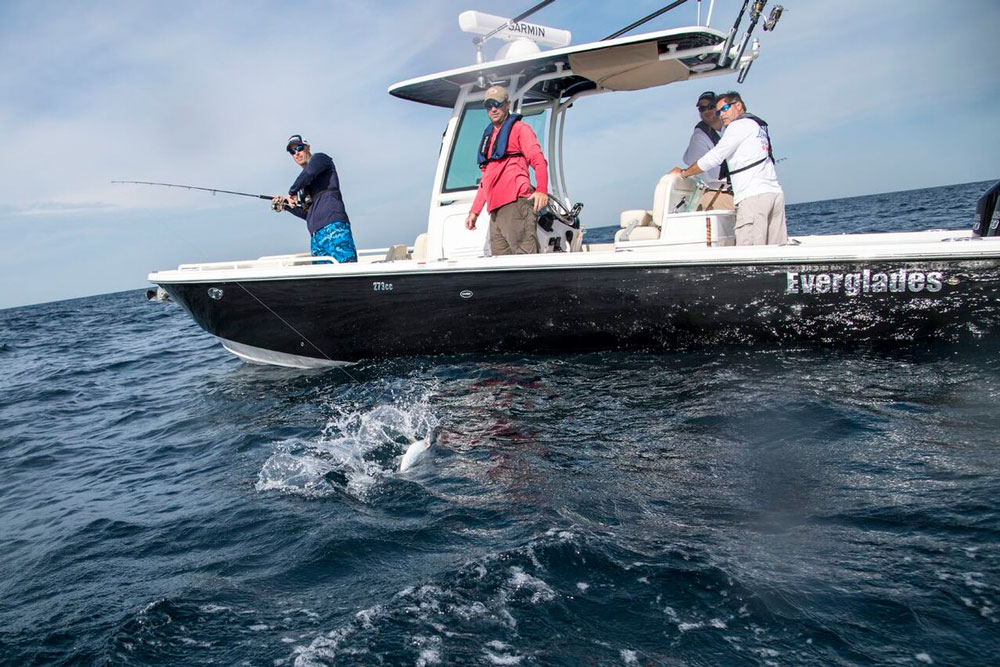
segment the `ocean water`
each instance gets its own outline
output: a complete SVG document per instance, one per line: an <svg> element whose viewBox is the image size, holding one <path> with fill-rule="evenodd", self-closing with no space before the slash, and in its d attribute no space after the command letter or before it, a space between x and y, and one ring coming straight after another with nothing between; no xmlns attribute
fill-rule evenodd
<svg viewBox="0 0 1000 667"><path fill-rule="evenodd" d="M318 372L251 366L226 353L174 304L147 302L141 290L0 311L0 665L993 665L1000 654L1000 415L1000 341L876 350L810 346L699 349L676 353L407 358ZM970 227L976 201L988 182L791 206L791 233ZM432 434L432 447L404 474L396 468L409 443Z"/></svg>

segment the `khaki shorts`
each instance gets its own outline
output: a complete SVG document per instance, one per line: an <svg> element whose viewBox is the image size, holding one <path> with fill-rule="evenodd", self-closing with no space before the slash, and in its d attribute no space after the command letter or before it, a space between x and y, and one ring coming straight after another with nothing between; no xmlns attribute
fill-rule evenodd
<svg viewBox="0 0 1000 667"><path fill-rule="evenodd" d="M520 198L493 211L490 218L490 255L529 254L538 253L538 245L536 227L537 215L533 207L533 199Z"/></svg>

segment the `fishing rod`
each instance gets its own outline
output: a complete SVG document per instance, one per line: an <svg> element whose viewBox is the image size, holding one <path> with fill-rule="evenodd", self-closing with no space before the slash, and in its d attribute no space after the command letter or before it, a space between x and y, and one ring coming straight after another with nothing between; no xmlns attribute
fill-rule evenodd
<svg viewBox="0 0 1000 667"><path fill-rule="evenodd" d="M212 194L221 193L258 198L272 201L272 210L280 212L284 210L290 210L289 204L283 201L280 206L273 202L275 196L271 195L256 194L213 188L209 188L179 184L128 180L112 180L112 184L142 184L169 187L173 187L211 192Z"/></svg>
<svg viewBox="0 0 1000 667"><path fill-rule="evenodd" d="M254 194L213 188L209 188L179 184L126 180L112 180L112 184L141 184L182 188L192 190L208 191L214 194L221 193L271 200L275 197L271 195Z"/></svg>
<svg viewBox="0 0 1000 667"><path fill-rule="evenodd" d="M749 4L750 0L744 0L743 4L739 12L732 28L724 44L718 60L718 66L721 67L725 66L728 59L729 52L734 40L743 16Z"/></svg>
<svg viewBox="0 0 1000 667"><path fill-rule="evenodd" d="M747 47L750 37L758 22L768 0L754 0L750 15L750 22L746 32L742 38L739 44L736 57L732 60L731 69L735 69L738 67ZM737 82L742 83L742 79Z"/></svg>

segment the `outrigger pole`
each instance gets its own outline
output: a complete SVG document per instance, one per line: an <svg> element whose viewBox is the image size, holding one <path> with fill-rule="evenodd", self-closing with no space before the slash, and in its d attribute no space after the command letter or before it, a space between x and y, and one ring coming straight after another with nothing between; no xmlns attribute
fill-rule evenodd
<svg viewBox="0 0 1000 667"><path fill-rule="evenodd" d="M600 40L605 41L616 38L665 13L686 2L688 0L676 0L676 1L654 12L626 27Z"/></svg>
<svg viewBox="0 0 1000 667"><path fill-rule="evenodd" d="M141 184L170 187L184 188L184 189L205 191L210 192L214 195L216 193L221 193L265 199L269 201L273 199L273 195L254 194L227 190L186 185L155 182L124 180L113 180L112 183L117 184Z"/></svg>

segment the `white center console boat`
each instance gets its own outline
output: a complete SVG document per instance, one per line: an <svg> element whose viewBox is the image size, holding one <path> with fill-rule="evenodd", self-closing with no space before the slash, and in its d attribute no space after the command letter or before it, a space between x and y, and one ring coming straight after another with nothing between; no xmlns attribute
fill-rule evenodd
<svg viewBox="0 0 1000 667"><path fill-rule="evenodd" d="M400 355L516 351L553 353L604 349L663 349L705 343L892 341L995 335L1000 329L1000 240L997 236L996 188L983 199L975 232L938 231L793 237L783 246L734 246L734 211L710 207L711 193L693 181L666 174L649 194L648 209L622 211L613 243L589 244L564 176L563 144L569 110L587 97L724 75L744 77L760 52L750 33L759 16L751 5L751 28L744 34L697 25L570 46L568 33L467 11L459 21L466 29L508 40L495 59L398 83L388 90L398 98L450 110L433 184L426 230L409 244L361 252L358 264L324 264L307 255L271 256L252 260L183 265L148 276L228 350L249 361L299 367L318 367ZM551 193L559 203L539 224L540 254L490 257L484 223L472 232L463 227L478 185L477 144L488 121L483 106L485 88L498 82L509 89L513 107L536 132L549 163Z"/></svg>

